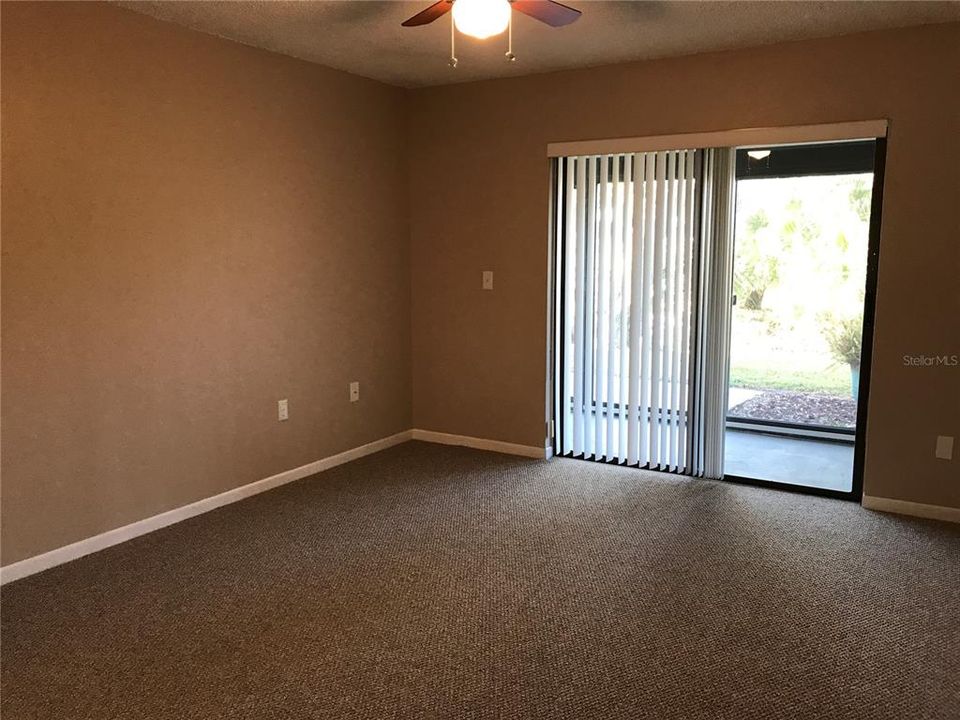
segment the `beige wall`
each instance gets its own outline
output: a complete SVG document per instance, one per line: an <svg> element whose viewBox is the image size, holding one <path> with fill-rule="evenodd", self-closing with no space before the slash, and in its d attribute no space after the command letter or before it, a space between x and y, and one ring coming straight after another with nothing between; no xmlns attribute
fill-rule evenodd
<svg viewBox="0 0 960 720"><path fill-rule="evenodd" d="M403 127L403 90L214 38L107 5L2 3L2 427L2 562L6 564L410 428L410 279ZM291 420L278 423L276 401L289 398ZM360 380L363 399L350 405L346 384Z"/></svg>
<svg viewBox="0 0 960 720"><path fill-rule="evenodd" d="M413 427L534 445L544 442L549 168L545 144L555 141L888 117L891 121L866 486L868 494L960 507L959 465L933 460L935 434L959 435L960 370L905 368L902 354L960 353L960 254L957 68L960 63L960 25L940 26L408 92L203 35L106 5L4 3L2 14L2 328L3 352L2 561L3 565ZM291 421L276 422L276 399L290 398ZM479 290L482 269L495 270L495 292ZM347 403L347 382L361 380L362 402Z"/></svg>
<svg viewBox="0 0 960 720"><path fill-rule="evenodd" d="M891 121L884 204L873 378L868 426L865 492L872 495L960 507L960 462L934 459L935 435L960 435L960 368L911 368L902 366L903 354L960 353L960 185L960 95L960 25L952 24L413 91L409 116L413 313L413 414L415 427L534 445L544 442L549 169L546 153L547 142L885 118ZM495 292L480 291L482 269L495 270Z"/></svg>

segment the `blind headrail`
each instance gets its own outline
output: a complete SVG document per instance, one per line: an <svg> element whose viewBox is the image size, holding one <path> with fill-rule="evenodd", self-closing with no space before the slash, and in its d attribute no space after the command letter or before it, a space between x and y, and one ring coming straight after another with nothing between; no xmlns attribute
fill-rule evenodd
<svg viewBox="0 0 960 720"><path fill-rule="evenodd" d="M548 143L547 148L548 157L563 157L721 147L757 147L777 145L873 139L887 136L888 120L880 119L824 124L738 129L653 136Z"/></svg>

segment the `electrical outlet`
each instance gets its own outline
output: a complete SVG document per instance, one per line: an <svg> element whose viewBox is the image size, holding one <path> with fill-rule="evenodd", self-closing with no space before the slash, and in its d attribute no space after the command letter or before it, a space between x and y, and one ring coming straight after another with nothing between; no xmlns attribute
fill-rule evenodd
<svg viewBox="0 0 960 720"><path fill-rule="evenodd" d="M936 458L940 459L951 460L953 457L954 436L938 436L936 441L935 452Z"/></svg>
<svg viewBox="0 0 960 720"><path fill-rule="evenodd" d="M282 399L278 401L278 421L287 421L289 418L288 399Z"/></svg>
<svg viewBox="0 0 960 720"><path fill-rule="evenodd" d="M493 271L482 271L482 290L493 290Z"/></svg>
<svg viewBox="0 0 960 720"><path fill-rule="evenodd" d="M349 384L349 398L351 403L359 400L360 396L359 381L354 381Z"/></svg>

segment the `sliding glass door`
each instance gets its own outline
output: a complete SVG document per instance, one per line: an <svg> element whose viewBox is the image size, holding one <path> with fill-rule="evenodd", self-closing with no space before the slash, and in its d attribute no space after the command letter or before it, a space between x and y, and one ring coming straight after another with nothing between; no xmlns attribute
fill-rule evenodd
<svg viewBox="0 0 960 720"><path fill-rule="evenodd" d="M736 300L732 318L730 375L725 444L725 473L730 476L846 493L854 490L854 461L862 358L876 142L857 142L740 149L737 154L734 290Z"/></svg>
<svg viewBox="0 0 960 720"><path fill-rule="evenodd" d="M555 163L555 384L552 440L558 455L714 478L774 484L851 497L859 493L863 455L862 436L869 369L883 140L758 148L715 148L561 157Z"/></svg>

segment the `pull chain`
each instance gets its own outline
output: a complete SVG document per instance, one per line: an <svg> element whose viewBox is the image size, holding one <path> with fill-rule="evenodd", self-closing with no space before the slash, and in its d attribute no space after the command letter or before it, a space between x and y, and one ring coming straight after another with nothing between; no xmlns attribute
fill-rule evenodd
<svg viewBox="0 0 960 720"><path fill-rule="evenodd" d="M513 12L511 6L510 13L508 23L508 49L505 55L509 62L515 62L516 58L512 50L512 24Z"/></svg>
<svg viewBox="0 0 960 720"><path fill-rule="evenodd" d="M451 41L451 52L449 62L450 67L456 68L458 61L455 54L455 24L453 18L453 13L450 13L451 21L451 33L450 37Z"/></svg>

